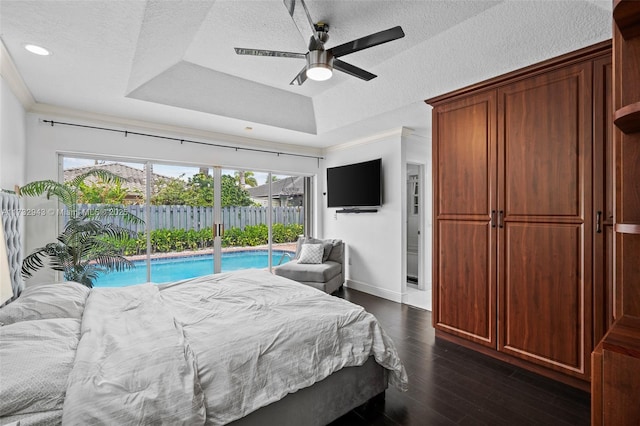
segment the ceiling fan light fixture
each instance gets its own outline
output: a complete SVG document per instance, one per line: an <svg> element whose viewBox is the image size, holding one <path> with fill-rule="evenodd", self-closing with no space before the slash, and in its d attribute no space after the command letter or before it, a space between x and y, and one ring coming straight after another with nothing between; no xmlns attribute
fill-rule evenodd
<svg viewBox="0 0 640 426"><path fill-rule="evenodd" d="M306 74L307 78L317 81L324 81L331 78L333 69L332 65L333 63L333 56L328 52L324 50L315 50L308 52L307 57L308 66L307 67Z"/></svg>
<svg viewBox="0 0 640 426"><path fill-rule="evenodd" d="M307 79L318 81L325 81L331 78L334 69L368 82L376 77L376 75L343 61L341 57L401 38L405 36L404 32L400 26L370 34L325 50L325 44L329 38L328 31L330 26L324 22L317 22L312 19L304 0L284 0L284 4L295 25L304 39L308 44L308 50L307 54L259 49L235 48L236 54L241 55L266 56L293 58L306 58L306 64L289 84L297 86L301 86Z"/></svg>
<svg viewBox="0 0 640 426"><path fill-rule="evenodd" d="M330 66L323 64L314 64L306 70L306 74L309 79L317 81L324 81L330 79L332 75L332 70Z"/></svg>

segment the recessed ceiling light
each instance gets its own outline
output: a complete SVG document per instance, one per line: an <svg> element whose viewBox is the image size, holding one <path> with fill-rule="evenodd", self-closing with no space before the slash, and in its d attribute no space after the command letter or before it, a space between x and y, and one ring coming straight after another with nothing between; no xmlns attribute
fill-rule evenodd
<svg viewBox="0 0 640 426"><path fill-rule="evenodd" d="M51 54L50 51L43 47L36 45L30 44L28 44L24 46L26 50L34 54L42 56L47 56Z"/></svg>

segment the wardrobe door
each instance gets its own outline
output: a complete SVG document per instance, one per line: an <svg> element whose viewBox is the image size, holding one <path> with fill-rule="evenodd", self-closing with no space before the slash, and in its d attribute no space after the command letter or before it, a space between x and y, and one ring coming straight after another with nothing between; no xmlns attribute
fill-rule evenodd
<svg viewBox="0 0 640 426"><path fill-rule="evenodd" d="M580 378L589 378L589 356L592 345L591 319L592 315L592 146L592 67L590 61L529 78L502 88L498 92L498 136L500 175L499 191L501 195L499 239L500 251L498 280L500 333L498 350Z"/></svg>
<svg viewBox="0 0 640 426"><path fill-rule="evenodd" d="M433 322L436 328L490 347L496 348L496 230L492 228L491 211L495 209L496 167L495 90L436 106L433 114L434 202L434 268L433 272L434 290Z"/></svg>
<svg viewBox="0 0 640 426"><path fill-rule="evenodd" d="M593 189L595 218L594 251L593 303L594 315L593 329L594 343L599 342L614 322L619 316L620 307L615 305L621 301L615 296L614 278L615 274L613 252L614 254L614 191L615 163L613 153L613 109L612 94L613 72L611 55L594 60L593 90L594 94L594 142L594 185Z"/></svg>

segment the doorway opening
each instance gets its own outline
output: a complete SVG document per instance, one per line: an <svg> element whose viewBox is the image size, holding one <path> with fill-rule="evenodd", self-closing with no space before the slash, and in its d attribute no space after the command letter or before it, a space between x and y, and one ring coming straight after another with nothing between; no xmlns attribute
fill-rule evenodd
<svg viewBox="0 0 640 426"><path fill-rule="evenodd" d="M427 266L425 242L430 233L426 220L429 206L426 198L425 175L425 164L406 163L406 206L405 210L406 244L404 248L406 277L406 292L402 299L404 303L427 310L431 310L430 289L428 289Z"/></svg>
<svg viewBox="0 0 640 426"><path fill-rule="evenodd" d="M424 284L421 279L420 269L421 247L421 216L422 212L421 199L421 181L420 166L415 164L407 164L407 177L406 181L407 189L406 225L407 229L406 250L407 255L406 257L407 285L420 290L424 289Z"/></svg>

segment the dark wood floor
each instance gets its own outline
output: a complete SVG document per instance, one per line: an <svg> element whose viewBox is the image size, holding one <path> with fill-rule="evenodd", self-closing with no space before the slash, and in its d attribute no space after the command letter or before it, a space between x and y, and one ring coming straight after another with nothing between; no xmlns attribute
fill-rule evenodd
<svg viewBox="0 0 640 426"><path fill-rule="evenodd" d="M409 391L404 393L390 387L386 392L385 402L376 408L367 410L354 410L331 424L332 426L385 425L504 425L512 426L531 425L590 425L590 394L496 360L440 339L435 339L430 312L378 298L359 291L344 289L337 295L360 305L376 316L382 327L393 340L407 371L409 379Z"/></svg>

